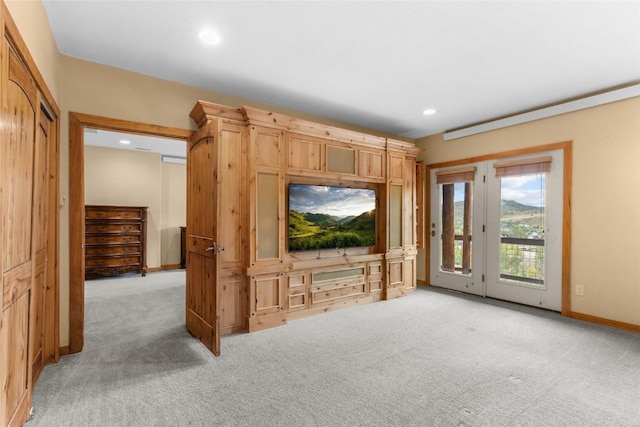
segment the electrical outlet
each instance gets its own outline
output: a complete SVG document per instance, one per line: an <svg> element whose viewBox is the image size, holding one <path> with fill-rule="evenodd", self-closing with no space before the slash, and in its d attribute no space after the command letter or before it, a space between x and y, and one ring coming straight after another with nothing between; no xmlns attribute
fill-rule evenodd
<svg viewBox="0 0 640 427"><path fill-rule="evenodd" d="M576 285L576 289L575 292L577 296L584 296L584 286L582 285Z"/></svg>

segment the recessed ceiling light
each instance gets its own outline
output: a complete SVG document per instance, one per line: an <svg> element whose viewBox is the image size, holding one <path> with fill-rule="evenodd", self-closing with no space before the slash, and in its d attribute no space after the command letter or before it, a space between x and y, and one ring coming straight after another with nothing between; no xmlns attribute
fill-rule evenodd
<svg viewBox="0 0 640 427"><path fill-rule="evenodd" d="M423 112L424 115L431 115L436 113L436 110L434 109L425 109Z"/></svg>
<svg viewBox="0 0 640 427"><path fill-rule="evenodd" d="M205 29L199 33L199 37L202 42L206 44L216 44L220 43L221 39L219 35L212 30L210 29Z"/></svg>
<svg viewBox="0 0 640 427"><path fill-rule="evenodd" d="M126 145L132 143L128 140L121 140L119 141L121 144L125 144Z"/></svg>

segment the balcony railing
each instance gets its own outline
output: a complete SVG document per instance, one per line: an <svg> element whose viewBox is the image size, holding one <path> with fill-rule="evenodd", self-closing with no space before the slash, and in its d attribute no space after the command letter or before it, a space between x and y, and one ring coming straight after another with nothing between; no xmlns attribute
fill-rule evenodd
<svg viewBox="0 0 640 427"><path fill-rule="evenodd" d="M500 278L510 280L540 285L544 284L544 264L543 260L544 252L544 239L501 237L500 264Z"/></svg>
<svg viewBox="0 0 640 427"><path fill-rule="evenodd" d="M501 245L500 256L500 278L502 279L527 283L540 285L544 284L543 252L544 250L544 239L525 238L501 237L500 241ZM455 272L466 274L471 274L471 269L463 269L461 263L464 239L464 235L455 235ZM451 270L443 268L443 271L451 271Z"/></svg>

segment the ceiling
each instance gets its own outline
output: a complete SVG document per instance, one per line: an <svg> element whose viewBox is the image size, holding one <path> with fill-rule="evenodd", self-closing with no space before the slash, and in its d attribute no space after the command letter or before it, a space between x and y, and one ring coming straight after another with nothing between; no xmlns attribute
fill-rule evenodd
<svg viewBox="0 0 640 427"><path fill-rule="evenodd" d="M640 1L234 1L44 1L45 7L61 54L336 120L408 138L426 136L607 89L640 81ZM212 28L221 38L220 44L205 45L198 38L200 30ZM437 109L435 114L423 115L424 109Z"/></svg>
<svg viewBox="0 0 640 427"><path fill-rule="evenodd" d="M168 139L137 134L133 134L103 130L85 128L84 135L84 141L85 145L143 152L157 153L169 159L162 159L172 163L186 163L186 142L181 140Z"/></svg>

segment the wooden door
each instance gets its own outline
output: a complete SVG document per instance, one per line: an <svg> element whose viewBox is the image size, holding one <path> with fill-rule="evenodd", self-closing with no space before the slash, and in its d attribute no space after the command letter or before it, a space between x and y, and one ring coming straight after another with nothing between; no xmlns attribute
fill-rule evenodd
<svg viewBox="0 0 640 427"><path fill-rule="evenodd" d="M0 400L0 426L20 425L25 421L31 405L31 376L29 335L33 274L34 252L32 244L33 227L34 146L37 124L38 98L35 84L16 54L4 39L2 69L2 90L4 103L2 112L3 128L0 153L1 187L0 209L1 223L1 249L0 264L2 292L2 311L0 321L0 382L2 389Z"/></svg>
<svg viewBox="0 0 640 427"><path fill-rule="evenodd" d="M35 265L34 281L32 291L32 324L31 341L32 375L34 385L46 362L44 345L45 333L45 305L48 285L47 248L48 239L49 167L49 147L53 122L46 112L41 107L38 121L39 125L36 132L34 160L33 207L33 245Z"/></svg>
<svg viewBox="0 0 640 427"><path fill-rule="evenodd" d="M214 125L210 125L212 133L207 132L207 128L197 133L189 140L187 159L187 227L186 233L187 261L186 300L186 323L188 331L202 341L217 357L220 353L220 311L219 304L220 288L219 284L218 235L217 223L219 216L220 183L218 179L218 143Z"/></svg>

